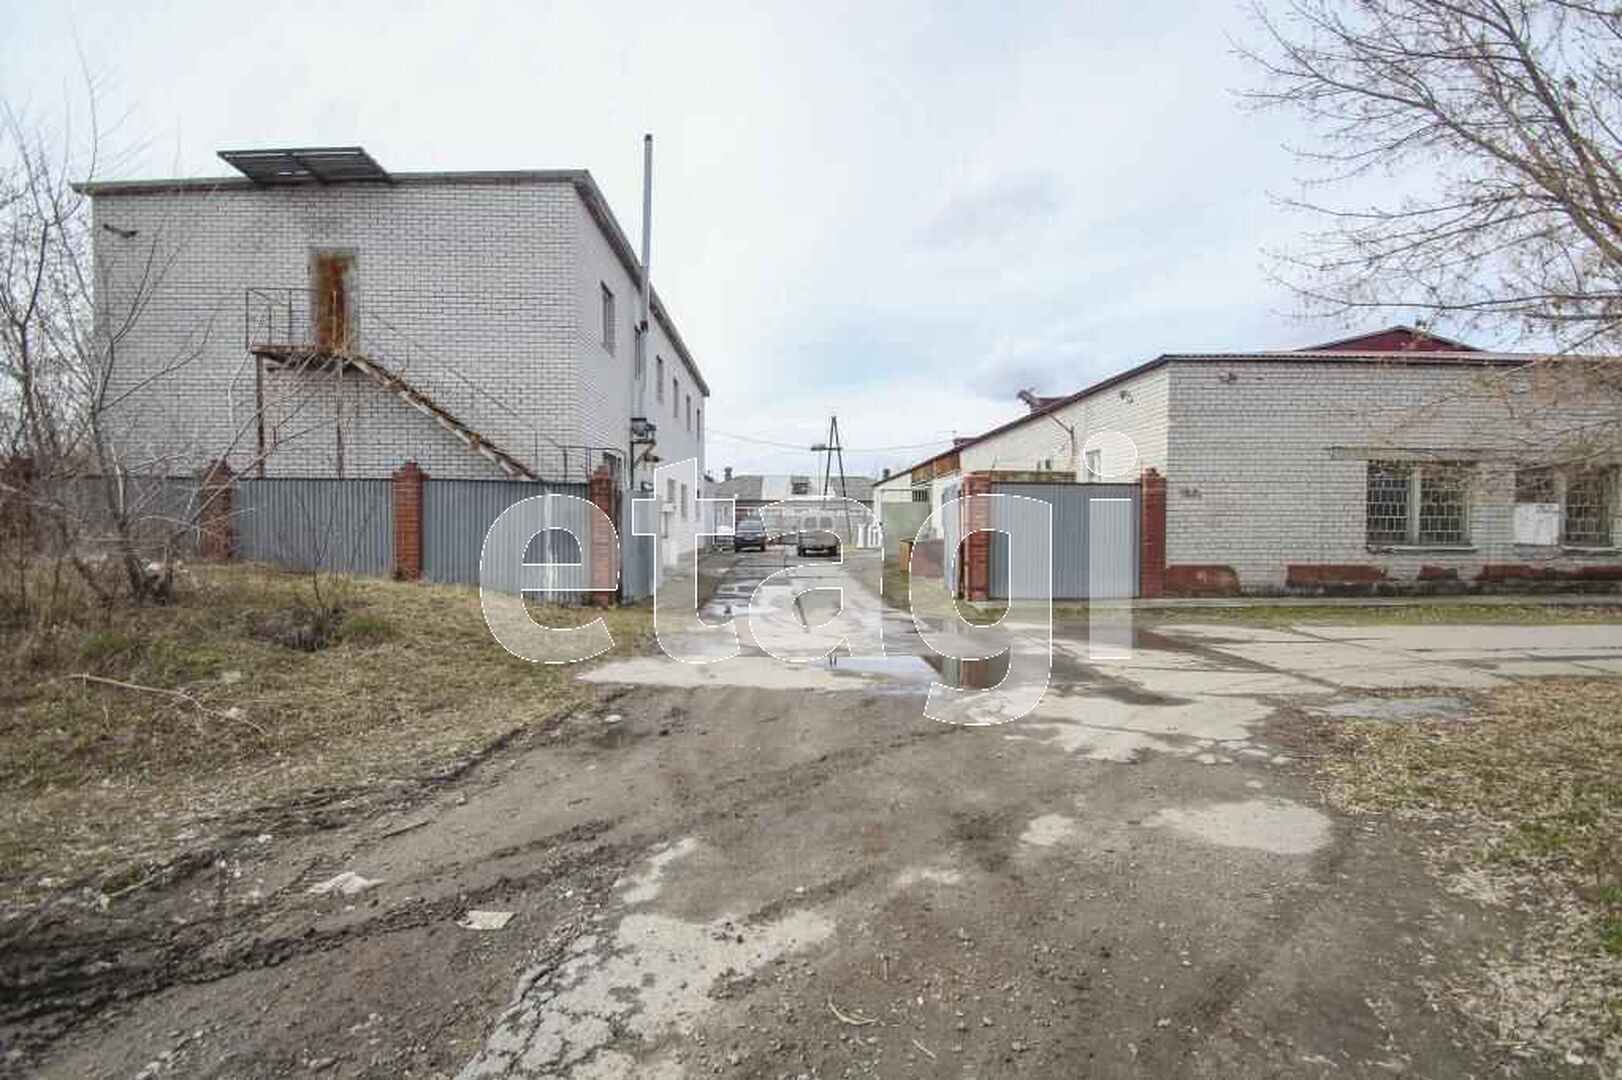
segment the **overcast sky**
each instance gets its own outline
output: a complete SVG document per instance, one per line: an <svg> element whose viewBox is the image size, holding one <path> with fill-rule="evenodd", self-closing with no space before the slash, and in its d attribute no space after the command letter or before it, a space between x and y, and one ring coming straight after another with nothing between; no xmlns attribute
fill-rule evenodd
<svg viewBox="0 0 1622 1080"><path fill-rule="evenodd" d="M1290 347L1337 336L1342 327L1294 320L1290 298L1265 278L1260 250L1303 226L1271 206L1267 193L1289 193L1297 170L1282 144L1299 136L1286 118L1243 112L1231 92L1250 77L1226 42L1249 29L1236 3L995 4L980 12L908 4L652 5L638 14L627 5L175 2L158 5L0 1L0 91L39 110L57 107L76 79L75 31L111 105L130 114L124 133L149 141L131 176L218 175L220 147L360 143L395 171L586 167L595 175L629 236L640 235L641 133L656 135L654 278L712 387L708 460L713 471L812 471L816 456L736 437L808 446L838 412L852 472L910 465L931 451L920 444L978 432L1021 411L1015 392L1065 393L1164 351Z"/></svg>

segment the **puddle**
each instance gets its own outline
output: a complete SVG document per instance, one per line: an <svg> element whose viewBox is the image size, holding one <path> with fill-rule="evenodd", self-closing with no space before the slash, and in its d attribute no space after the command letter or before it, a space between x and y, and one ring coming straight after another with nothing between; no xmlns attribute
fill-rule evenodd
<svg viewBox="0 0 1622 1080"><path fill-rule="evenodd" d="M1249 849L1280 855L1309 855L1330 843L1332 832L1330 820L1323 814L1306 806L1280 799L1259 799L1240 802L1220 803L1193 809L1172 808L1160 811L1144 822L1147 826L1165 828L1218 846Z"/></svg>
<svg viewBox="0 0 1622 1080"><path fill-rule="evenodd" d="M833 665L833 671L883 677L910 683L926 685L938 678L936 669L920 657L904 655L890 655L878 657L854 657L839 655Z"/></svg>

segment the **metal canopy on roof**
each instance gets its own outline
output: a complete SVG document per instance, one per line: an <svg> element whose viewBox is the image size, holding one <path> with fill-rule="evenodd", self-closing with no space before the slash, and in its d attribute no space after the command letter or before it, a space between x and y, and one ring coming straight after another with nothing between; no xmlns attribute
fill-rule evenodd
<svg viewBox="0 0 1622 1080"><path fill-rule="evenodd" d="M340 147L290 148L220 151L218 156L257 184L269 185L324 184L364 181L392 182L392 178L361 146Z"/></svg>

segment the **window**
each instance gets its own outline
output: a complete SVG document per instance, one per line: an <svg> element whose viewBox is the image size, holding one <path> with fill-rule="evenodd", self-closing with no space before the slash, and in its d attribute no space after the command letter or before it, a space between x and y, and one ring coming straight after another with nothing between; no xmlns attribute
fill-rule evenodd
<svg viewBox="0 0 1622 1080"><path fill-rule="evenodd" d="M613 293L606 284L601 284L602 328L602 344L605 350L611 353L615 351L615 301Z"/></svg>
<svg viewBox="0 0 1622 1080"><path fill-rule="evenodd" d="M1550 468L1535 468L1516 471L1515 480L1514 542L1523 545L1552 546L1560 543L1561 513L1556 473Z"/></svg>
<svg viewBox="0 0 1622 1080"><path fill-rule="evenodd" d="M689 393L686 398L685 407L685 423L688 431L692 432L692 399Z"/></svg>
<svg viewBox="0 0 1622 1080"><path fill-rule="evenodd" d="M685 520L689 517L689 492L688 485L684 483L681 486L681 494L680 511L682 519Z"/></svg>
<svg viewBox="0 0 1622 1080"><path fill-rule="evenodd" d="M1614 471L1610 469L1585 469L1571 472L1566 476L1566 484L1563 541L1566 545L1585 547L1609 547L1612 543L1612 530Z"/></svg>
<svg viewBox="0 0 1622 1080"><path fill-rule="evenodd" d="M679 377L672 377L672 415L673 419L678 419L680 415L680 392Z"/></svg>
<svg viewBox="0 0 1622 1080"><path fill-rule="evenodd" d="M664 362L662 356L656 356L656 395L657 401L663 402L665 393L664 384Z"/></svg>
<svg viewBox="0 0 1622 1080"><path fill-rule="evenodd" d="M930 490L926 487L912 488L911 495L911 501L915 503L924 503L926 504L930 502Z"/></svg>
<svg viewBox="0 0 1622 1080"><path fill-rule="evenodd" d="M1371 545L1408 545L1463 546L1469 543L1469 465L1456 463L1369 462L1367 475L1366 510L1367 543Z"/></svg>
<svg viewBox="0 0 1622 1080"><path fill-rule="evenodd" d="M700 441L703 439L703 416L702 407L696 411L696 420L697 434Z"/></svg>
<svg viewBox="0 0 1622 1080"><path fill-rule="evenodd" d="M1616 508L1615 492L1616 470L1612 468L1561 470L1545 467L1519 469L1515 475L1515 496L1514 540L1516 544L1531 546L1611 547L1615 543L1613 525Z"/></svg>
<svg viewBox="0 0 1622 1080"><path fill-rule="evenodd" d="M806 479L793 479L791 482L791 492L795 495L808 495L810 492L810 482Z"/></svg>
<svg viewBox="0 0 1622 1080"><path fill-rule="evenodd" d="M1085 457L1085 470L1087 479L1094 482L1102 478L1102 452L1101 448L1087 450Z"/></svg>

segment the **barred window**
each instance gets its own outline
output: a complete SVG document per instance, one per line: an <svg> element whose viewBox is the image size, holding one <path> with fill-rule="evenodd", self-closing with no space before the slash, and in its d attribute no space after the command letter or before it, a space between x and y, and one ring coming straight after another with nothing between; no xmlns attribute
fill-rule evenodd
<svg viewBox="0 0 1622 1080"><path fill-rule="evenodd" d="M1550 504L1558 501L1555 483L1554 469L1543 467L1518 470L1515 475L1516 499L1517 504Z"/></svg>
<svg viewBox="0 0 1622 1080"><path fill-rule="evenodd" d="M930 503L930 490L926 487L912 488L911 495L911 501L917 503Z"/></svg>
<svg viewBox="0 0 1622 1080"><path fill-rule="evenodd" d="M1468 544L1470 466L1458 463L1372 462L1368 463L1366 515L1367 543L1453 546Z"/></svg>
<svg viewBox="0 0 1622 1080"><path fill-rule="evenodd" d="M1394 544L1406 542L1408 538L1409 502L1413 466L1403 463L1370 462L1368 468L1367 491L1367 542L1371 544Z"/></svg>
<svg viewBox="0 0 1622 1080"><path fill-rule="evenodd" d="M1586 469L1571 472L1566 479L1563 543L1574 546L1609 547L1612 543L1612 532L1614 469Z"/></svg>

